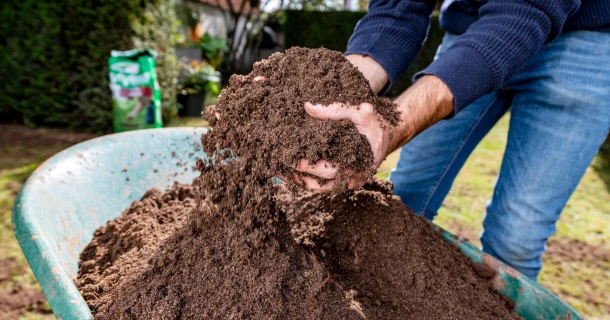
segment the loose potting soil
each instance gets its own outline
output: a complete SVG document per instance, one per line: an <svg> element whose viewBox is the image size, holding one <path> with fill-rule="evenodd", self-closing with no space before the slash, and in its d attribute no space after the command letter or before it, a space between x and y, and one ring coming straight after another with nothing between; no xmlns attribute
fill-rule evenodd
<svg viewBox="0 0 610 320"><path fill-rule="evenodd" d="M511 308L510 303L490 288L488 279L493 273L486 269L477 267L454 246L444 241L431 223L413 213L391 194L391 184L372 179L374 163L370 145L350 121L313 120L302 108L306 102L326 104L338 102L355 107L366 102L372 104L385 126L395 125L399 116L390 100L376 98L363 76L340 53L322 49L293 48L255 64L253 73L246 76L231 76L230 86L222 92L215 110L221 118L207 113L214 130L202 137L202 144L209 157L196 164L202 175L190 186L176 185L163 195L158 191L150 191L121 216L98 230L82 255L77 284L96 319L463 319L518 318ZM323 159L340 166L340 174L350 171L362 172L371 177L363 189L354 192L336 188L332 194L317 195L298 190L292 181L277 184L275 176L290 177L301 157L313 162Z"/></svg>

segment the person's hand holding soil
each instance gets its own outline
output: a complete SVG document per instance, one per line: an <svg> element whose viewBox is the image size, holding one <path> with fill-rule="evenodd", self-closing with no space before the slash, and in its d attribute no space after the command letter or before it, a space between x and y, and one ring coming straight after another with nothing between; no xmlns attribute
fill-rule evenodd
<svg viewBox="0 0 610 320"><path fill-rule="evenodd" d="M363 103L356 108L336 103L327 106L311 103L305 105L306 112L311 116L319 119L342 120L346 119L352 121L360 133L366 136L371 146L374 157L374 163L377 168L386 156L406 143L428 127L450 115L453 111L453 95L443 81L432 75L425 75L420 78L406 91L395 100L400 112L400 120L396 127L386 125L369 103ZM306 188L315 192L327 191L332 189L339 169L334 165L322 160L312 164L303 159L298 163L297 170L307 175L293 174L292 179ZM378 63L369 57L348 54L347 59L362 72L369 82L373 91L377 93L386 86L388 76ZM347 169L342 171L350 175L348 188L352 189L362 186L366 181L366 176L357 172L351 172ZM330 180L322 184L317 181ZM312 175L323 179L317 179L310 176Z"/></svg>
<svg viewBox="0 0 610 320"><path fill-rule="evenodd" d="M355 125L359 133L365 136L370 144L374 158L374 163L377 168L388 154L397 148L395 139L394 128L386 123L375 111L372 105L368 103L361 104L356 108L344 105L340 103L336 103L325 106L319 104L305 103L305 110L309 116L322 120L326 119L333 120L349 120ZM320 160L313 164L302 158L298 164L296 170L304 173L322 178L329 181L320 185L318 180L307 175L301 175L293 173L292 178L296 183L303 186L306 190L321 191L331 190L338 175L339 168L325 160ZM360 187L367 181L367 176L358 172L353 172L348 169L342 172L348 175L348 188L351 189Z"/></svg>
<svg viewBox="0 0 610 320"><path fill-rule="evenodd" d="M355 108L340 103L336 103L325 106L318 104L306 103L304 107L309 116L322 120L326 119L333 120L348 120L354 123L359 133L365 135L371 146L376 168L380 165L387 155L397 148L396 141L391 140L393 136L392 129L375 111L373 106L369 103L364 103ZM332 190L339 171L337 166L325 160L320 160L312 164L305 159L300 159L295 171L308 174L304 175L294 172L290 177L296 184L310 191L319 192ZM367 178L365 174L347 169L343 171L343 175L348 175L348 189L360 188L366 182ZM382 88L388 77L381 76L380 70L385 75L384 70L373 67L368 72L369 76L380 76L379 81L375 82ZM220 119L221 115L217 111L215 106L209 106L207 112L213 112L216 119ZM310 175L316 176L328 181L321 183ZM253 81L264 81L265 77L257 76ZM282 181L288 178L281 176Z"/></svg>
<svg viewBox="0 0 610 320"><path fill-rule="evenodd" d="M428 127L450 115L453 111L453 95L443 81L433 75L424 75L394 101L401 116L396 126L388 125L369 103L363 103L357 106L335 103L322 105L313 101L304 104L304 108L308 115L314 118L324 120L349 120L354 124L359 133L365 136L370 144L374 159L374 166L378 167L389 154L402 146ZM280 177L284 182L288 178L308 191L321 192L333 190L338 179L346 181L348 189L360 188L366 181L369 175L346 168L340 168L336 165L325 160L319 160L315 163L310 163L305 159L300 159L291 177ZM365 76L374 93L380 92L387 84L389 77L382 67L370 57L354 55L347 55L347 59L353 65ZM221 117L214 106L210 106L205 112L214 113L216 120ZM265 81L264 76L256 76L253 81Z"/></svg>

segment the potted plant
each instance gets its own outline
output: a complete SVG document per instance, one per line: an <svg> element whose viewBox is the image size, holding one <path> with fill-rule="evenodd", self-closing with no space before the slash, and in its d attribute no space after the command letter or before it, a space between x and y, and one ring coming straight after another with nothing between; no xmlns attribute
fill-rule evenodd
<svg viewBox="0 0 610 320"><path fill-rule="evenodd" d="M222 61L223 54L229 51L229 47L227 46L226 39L222 37L215 37L211 36L206 32L201 38L198 45L201 49L204 57L214 68L218 68L218 67Z"/></svg>
<svg viewBox="0 0 610 320"><path fill-rule="evenodd" d="M215 70L210 64L204 61L195 60L187 64L183 62L180 63L180 71L177 89L177 101L183 106L178 111L179 116L200 117L204 107L206 93L219 94L219 89L218 84L220 80L220 73Z"/></svg>

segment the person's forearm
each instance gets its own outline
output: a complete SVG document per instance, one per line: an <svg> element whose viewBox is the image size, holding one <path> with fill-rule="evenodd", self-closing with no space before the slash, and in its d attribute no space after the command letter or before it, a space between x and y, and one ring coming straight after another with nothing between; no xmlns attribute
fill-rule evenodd
<svg viewBox="0 0 610 320"><path fill-rule="evenodd" d="M395 101L401 114L399 124L389 132L389 136L382 149L387 152L384 156L399 148L431 125L450 115L454 109L454 97L449 89L442 80L433 75L424 75L415 82L411 87L398 97ZM381 65L372 58L367 56L352 54L345 57L362 72L366 79L368 80L372 90L377 93L383 89L389 81L389 77Z"/></svg>
<svg viewBox="0 0 610 320"><path fill-rule="evenodd" d="M444 82L435 76L430 75L426 75L417 80L412 86L398 97L395 101L401 114L399 123L392 134L389 153L401 147L420 133L427 128L450 115L453 111L453 96L451 92Z"/></svg>
<svg viewBox="0 0 610 320"><path fill-rule="evenodd" d="M425 39L431 15L437 0L370 0L367 14L358 22L348 43L346 55L356 54L357 55L371 57L382 67L389 77L387 81L379 88L375 88L381 90L388 82L391 86L402 73L406 71L416 55Z"/></svg>
<svg viewBox="0 0 610 320"><path fill-rule="evenodd" d="M443 80L450 89L454 97L454 114L458 112L482 96L500 88L504 82L514 75L541 47L562 32L562 28L568 17L575 13L580 4L580 0L551 1L545 0L514 1L496 0L488 0L478 11L479 19L468 27L467 31L455 39L452 44L427 67L415 75L416 79L422 75L434 75Z"/></svg>
<svg viewBox="0 0 610 320"><path fill-rule="evenodd" d="M380 64L376 62L373 58L369 56L365 56L357 54L350 54L346 56L347 60L351 62L365 77L368 80L372 90L377 94L385 87L389 80L389 76Z"/></svg>

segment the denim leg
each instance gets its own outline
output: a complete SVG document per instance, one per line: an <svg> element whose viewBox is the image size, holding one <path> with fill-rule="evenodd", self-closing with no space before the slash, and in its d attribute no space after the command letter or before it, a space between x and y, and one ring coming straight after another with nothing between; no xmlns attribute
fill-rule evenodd
<svg viewBox="0 0 610 320"><path fill-rule="evenodd" d="M542 265L541 257L545 250L547 240L555 231L555 224L566 203L607 135L610 125L610 35L601 32L577 31L564 34L545 46L529 60L523 72L510 79L506 84L513 97L510 126L507 145L498 179L492 199L488 205L481 240L484 251L500 259L532 279L536 280Z"/></svg>
<svg viewBox="0 0 610 320"><path fill-rule="evenodd" d="M400 197L403 203L418 214L422 214L429 220L433 219L459 171L472 151L480 141L496 123L506 111L509 104L507 96L500 91L484 96L452 118L437 123L423 132L408 143L402 148L397 166L391 173L390 178L394 185L394 193Z"/></svg>

